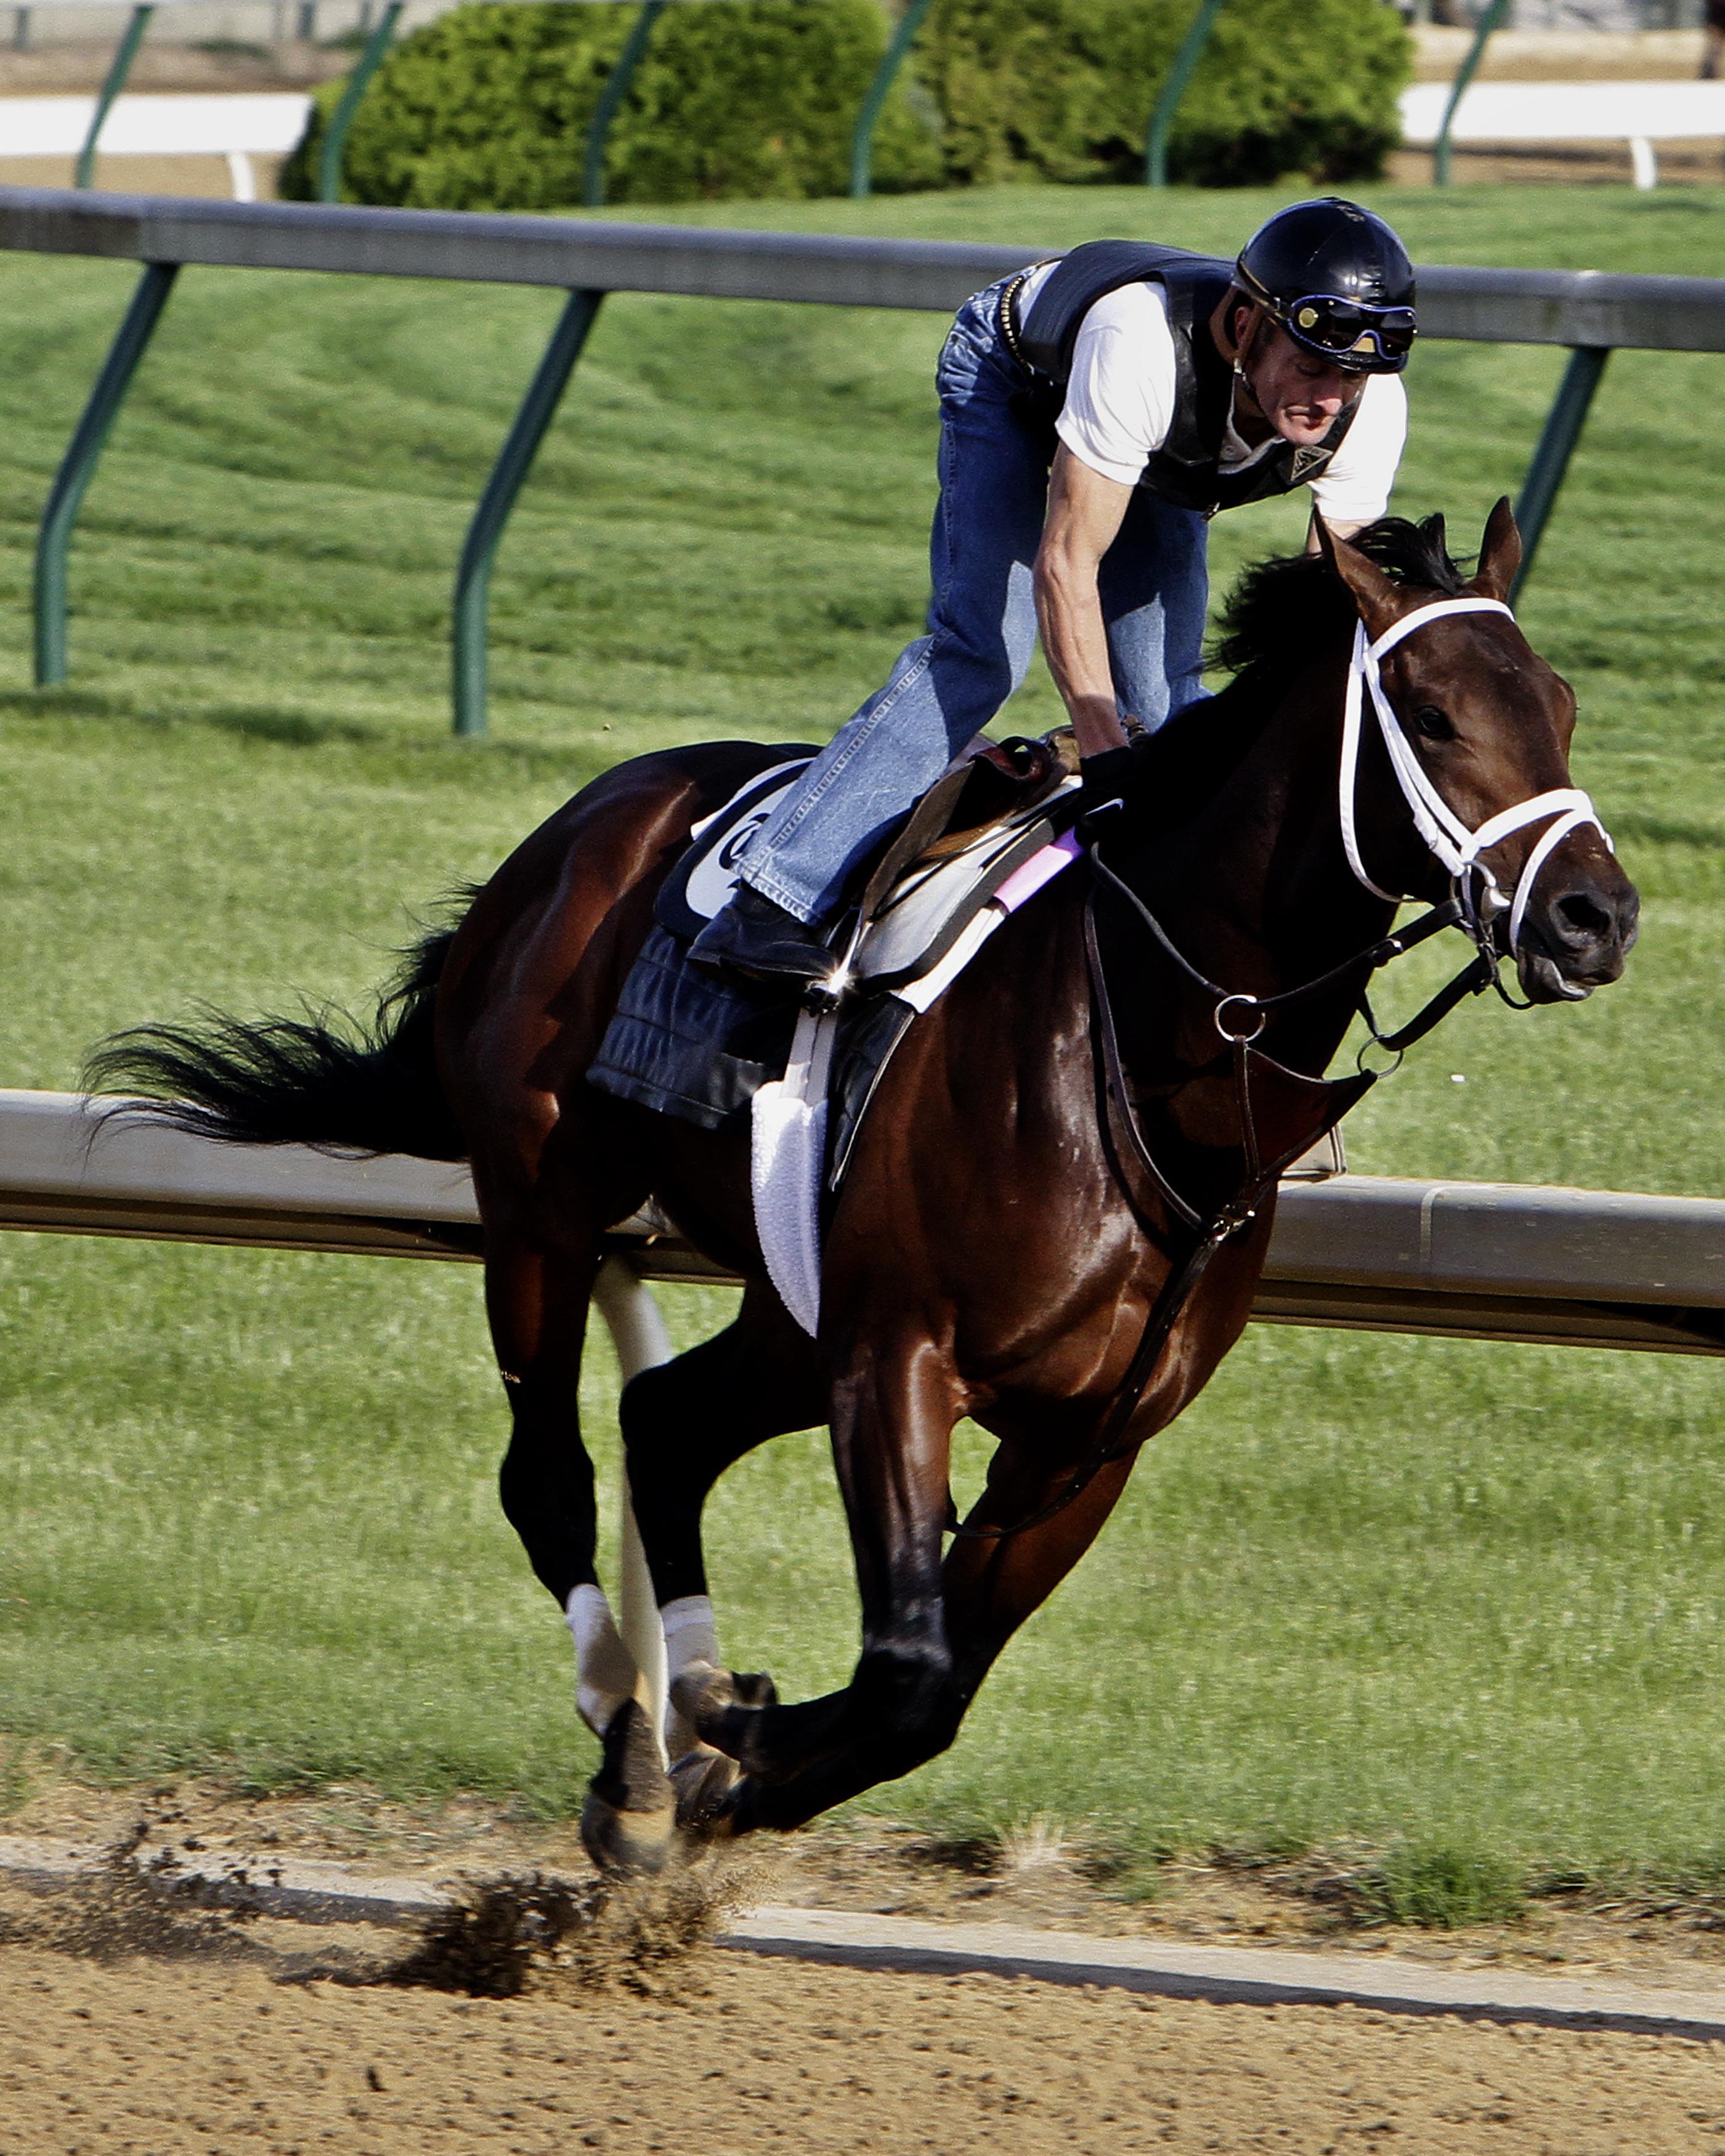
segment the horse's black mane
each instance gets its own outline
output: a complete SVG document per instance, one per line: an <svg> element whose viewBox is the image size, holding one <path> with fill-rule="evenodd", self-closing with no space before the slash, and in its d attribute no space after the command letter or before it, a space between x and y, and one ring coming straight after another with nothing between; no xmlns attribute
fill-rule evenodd
<svg viewBox="0 0 1725 2156"><path fill-rule="evenodd" d="M1213 663L1234 673L1235 681L1161 730L1144 748L1134 789L1135 821L1147 829L1185 819L1236 770L1280 701L1266 675L1279 680L1293 673L1326 643L1339 641L1358 618L1353 595L1322 555L1270 558L1245 571L1229 598L1210 654ZM1449 597L1466 590L1462 572L1446 550L1443 516L1435 514L1421 523L1388 516L1362 530L1349 542L1396 579Z"/></svg>
<svg viewBox="0 0 1725 2156"><path fill-rule="evenodd" d="M1279 669L1299 663L1317 645L1352 623L1355 611L1351 593L1321 556L1302 555L1269 559L1245 571L1229 597L1212 652L1213 662L1236 675L1260 662L1274 662ZM1387 516L1355 534L1350 543L1392 578L1447 596L1459 595L1466 588L1461 570L1447 552L1444 517L1436 514L1420 523Z"/></svg>

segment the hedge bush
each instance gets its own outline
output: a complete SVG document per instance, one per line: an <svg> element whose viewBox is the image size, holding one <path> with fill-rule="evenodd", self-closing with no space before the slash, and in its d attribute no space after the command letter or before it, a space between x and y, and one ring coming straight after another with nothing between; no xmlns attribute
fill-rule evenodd
<svg viewBox="0 0 1725 2156"><path fill-rule="evenodd" d="M947 118L943 146L951 184L1031 180L1133 182L1142 177L1149 115L1192 16L1194 0L937 0L920 46L918 66ZM1170 177L1201 185L1266 184L1294 173L1328 183L1374 177L1400 134L1395 99L1411 72L1411 40L1399 16L1384 0L1226 0L1184 96L1168 143Z"/></svg>
<svg viewBox="0 0 1725 2156"><path fill-rule="evenodd" d="M1141 177L1148 115L1190 19L1194 0L936 0L913 57L883 115L875 140L875 184L883 190L1029 180L1134 182ZM607 198L614 202L836 194L845 191L855 116L885 47L888 20L875 0L706 0L670 8L662 18L610 136ZM586 128L634 16L627 6L488 5L457 8L403 41L376 78L347 141L343 190L348 200L424 207L542 209L579 202ZM1168 148L1172 177L1206 185L1266 183L1293 173L1331 183L1375 176L1399 134L1395 99L1411 67L1409 35L1386 0L1227 0L1182 104ZM283 172L284 194L311 198L323 126L342 86L320 89L308 134Z"/></svg>
<svg viewBox="0 0 1725 2156"><path fill-rule="evenodd" d="M609 134L607 200L667 202L726 197L804 197L845 192L855 117L886 47L888 20L875 0L706 0L665 13ZM481 5L459 8L408 36L386 59L355 117L344 157L344 199L382 204L479 209L549 209L579 203L586 135L601 89L636 16L626 5ZM875 183L883 190L941 185L945 176L937 116L907 84L888 101L875 136ZM282 172L281 192L293 199L314 198L321 133L342 84L321 86L307 134Z"/></svg>

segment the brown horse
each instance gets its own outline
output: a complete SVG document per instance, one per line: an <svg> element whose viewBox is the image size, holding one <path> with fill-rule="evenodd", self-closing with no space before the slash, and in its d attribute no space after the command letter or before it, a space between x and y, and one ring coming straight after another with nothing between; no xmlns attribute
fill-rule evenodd
<svg viewBox="0 0 1725 2156"><path fill-rule="evenodd" d="M669 1640L678 1718L672 1778L684 1826L708 1833L794 1825L943 1749L1002 1647L1088 1548L1122 1491L1137 1448L1193 1400L1245 1324L1272 1224L1276 1164L1321 1135L1369 1081L1323 1082L1403 895L1459 910L1488 955L1502 942L1530 1002L1577 998L1620 974L1638 903L1600 829L1565 793L1574 699L1502 607L1521 552L1507 502L1497 506L1471 583L1445 552L1441 525L1384 521L1358 542L1255 571L1233 601L1221 650L1235 680L1145 747L1122 807L1096 824L1098 853L1010 919L906 1037L871 1107L828 1229L819 1342L793 1323L767 1280L752 1218L747 1140L666 1120L584 1082L663 878L700 819L778 752L730 743L634 759L589 785L506 860L451 933L429 941L371 1040L355 1045L304 1022L146 1030L109 1045L93 1074L174 1099L173 1120L220 1137L470 1158L484 1224L488 1313L513 1419L501 1494L537 1574L569 1616L580 1652L581 1706L605 1745L586 1820L590 1847L610 1862L656 1862L673 1835L671 1793L596 1580L593 1481L576 1418L585 1322L605 1231L652 1198L695 1245L747 1281L737 1320L721 1335L631 1383L621 1410L634 1500ZM706 1495L727 1465L768 1437L829 1422L861 1591L862 1650L848 1686L803 1705L717 1667L699 1527ZM1338 788L1351 645L1382 640L1382 737L1368 731L1351 783ZM949 1514L949 1435L968 1414L999 1439L983 1496L962 1527Z"/></svg>

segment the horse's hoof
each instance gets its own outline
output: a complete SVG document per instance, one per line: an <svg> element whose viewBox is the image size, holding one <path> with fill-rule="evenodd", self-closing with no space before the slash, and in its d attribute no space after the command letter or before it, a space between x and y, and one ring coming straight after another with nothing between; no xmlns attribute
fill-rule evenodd
<svg viewBox="0 0 1725 2156"><path fill-rule="evenodd" d="M655 1873L663 1868L674 1847L677 1810L675 1793L660 1763L659 1748L646 1715L639 1702L631 1698L618 1709L605 1730L602 1766L590 1784L581 1820L582 1841L590 1858L600 1871L613 1874Z"/></svg>
<svg viewBox="0 0 1725 2156"><path fill-rule="evenodd" d="M669 1777L675 1795L675 1825L679 1833L698 1843L710 1843L732 1839L738 1830L734 1808L735 1794L743 1778L741 1768L729 1756L709 1747L698 1744L672 1765Z"/></svg>
<svg viewBox="0 0 1725 2156"><path fill-rule="evenodd" d="M712 1723L733 1710L758 1710L778 1706L779 1698L773 1679L766 1673L739 1673L716 1669L709 1666L698 1666L683 1672L671 1685L671 1699L677 1711L699 1735L706 1736L703 1722Z"/></svg>
<svg viewBox="0 0 1725 2156"><path fill-rule="evenodd" d="M674 1764L670 1774L677 1794L677 1826L686 1844L709 1845L732 1840L754 1831L758 1825L758 1784L729 1756L699 1744Z"/></svg>

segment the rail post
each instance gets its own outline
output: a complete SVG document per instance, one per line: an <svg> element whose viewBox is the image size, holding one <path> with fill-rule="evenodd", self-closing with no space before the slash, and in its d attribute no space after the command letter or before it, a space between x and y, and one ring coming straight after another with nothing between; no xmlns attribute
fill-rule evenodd
<svg viewBox="0 0 1725 2156"><path fill-rule="evenodd" d="M850 193L852 198L866 198L871 192L874 136L882 110L905 59L931 4L931 0L910 0L893 33L859 112L853 135Z"/></svg>
<svg viewBox="0 0 1725 2156"><path fill-rule="evenodd" d="M177 263L153 263L146 264L54 479L39 529L33 577L34 679L39 687L64 683L68 671L67 607L67 562L71 533L85 492L140 360L145 352L179 271Z"/></svg>
<svg viewBox="0 0 1725 2156"><path fill-rule="evenodd" d="M144 3L133 6L128 25L114 56L96 102L90 129L77 162L74 184L80 190L92 187L98 140L111 105L122 90L154 10L154 0L144 0Z"/></svg>
<svg viewBox="0 0 1725 2156"><path fill-rule="evenodd" d="M1451 126L1459 105L1482 59L1489 38L1501 24L1507 8L1508 0L1490 0L1480 18L1471 45L1455 77L1434 147L1433 184L1445 187L1450 183L1450 139Z"/></svg>
<svg viewBox="0 0 1725 2156"><path fill-rule="evenodd" d="M1185 90L1209 41L1222 0L1202 0L1177 53L1152 116L1147 144L1145 185L1158 189L1167 186L1167 150L1172 126Z"/></svg>
<svg viewBox="0 0 1725 2156"><path fill-rule="evenodd" d="M487 615L490 572L501 536L605 296L602 290L578 290L569 292L561 316L493 469L464 541L456 578L453 619L454 732L459 737L480 737L486 732L488 681Z"/></svg>
<svg viewBox="0 0 1725 2156"><path fill-rule="evenodd" d="M625 1460L622 1464L618 1630L639 1673L637 1695L663 1750L668 1702L668 1676L665 1637L655 1594L634 1516ZM657 1301L648 1286L624 1256L614 1255L605 1259L595 1282L594 1299L614 1342L624 1386L644 1370L671 1360L673 1350Z"/></svg>
<svg viewBox="0 0 1725 2156"><path fill-rule="evenodd" d="M647 48L654 28L669 0L644 0L619 58L605 81L588 130L583 163L583 203L589 208L603 206L606 191L606 154L610 130Z"/></svg>
<svg viewBox="0 0 1725 2156"><path fill-rule="evenodd" d="M1543 534L1610 354L1610 346L1574 347L1522 484L1515 509L1522 542L1522 559L1511 596L1517 598L1527 580Z"/></svg>
<svg viewBox="0 0 1725 2156"><path fill-rule="evenodd" d="M347 134L366 90L389 49L405 0L389 0L378 22L370 28L367 40L327 126L319 152L319 201L326 203L340 203L343 156Z"/></svg>

